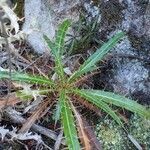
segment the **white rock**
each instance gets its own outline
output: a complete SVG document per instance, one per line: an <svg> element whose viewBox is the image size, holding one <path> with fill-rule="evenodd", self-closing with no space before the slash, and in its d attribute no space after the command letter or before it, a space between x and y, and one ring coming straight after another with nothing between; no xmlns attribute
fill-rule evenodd
<svg viewBox="0 0 150 150"><path fill-rule="evenodd" d="M25 23L23 27L24 32L25 31L32 30L34 31L28 36L27 40L29 44L33 47L36 52L41 53L45 52L47 50L47 46L44 41L43 38L43 34L45 34L51 39L53 39L55 34L55 29L57 29L57 25L65 19L72 19L73 21L78 19L79 15L78 9L79 0L72 0L74 1L68 0L25 0Z"/></svg>
<svg viewBox="0 0 150 150"><path fill-rule="evenodd" d="M29 35L28 36L27 40L34 49L35 51L39 53L43 53L47 48L45 43L44 42L43 38L43 34L45 34L51 39L53 38L55 34L55 30L53 24L52 26L52 21L50 13L50 8L47 7L43 1L44 0L25 0L25 23L23 27L24 32L25 31L32 30L34 31Z"/></svg>

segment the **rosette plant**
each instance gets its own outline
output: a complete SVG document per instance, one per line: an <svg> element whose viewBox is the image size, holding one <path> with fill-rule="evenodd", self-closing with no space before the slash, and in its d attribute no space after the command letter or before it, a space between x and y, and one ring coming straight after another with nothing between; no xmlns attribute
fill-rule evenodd
<svg viewBox="0 0 150 150"><path fill-rule="evenodd" d="M65 73L62 58L65 52L65 46L64 48L66 32L71 24L69 20L65 20L64 22L60 24L55 37L55 41L51 41L47 36L43 36L47 44L54 59L55 64L54 69L55 73L57 77L55 80L52 80L52 77L47 78L40 76L35 76L25 73L25 74L17 72L11 72L11 80L16 81L39 85L38 89L33 89L28 91L23 90L19 90L15 93L22 98L36 97L34 95L44 95L48 98L43 102L42 106L45 110L44 103L46 107L50 107L48 104L55 100L56 104L55 118L56 122L60 120L62 128L64 132L65 140L69 150L79 150L83 148L87 149L91 149L92 145L86 131L86 128L84 128L84 122L77 108L75 107L77 103L80 103L86 107L93 107L101 110L108 114L119 124L123 127L123 122L118 114L112 109L110 105L114 105L128 110L141 116L149 118L150 116L149 110L148 110L143 106L134 101L127 98L110 92L106 92L102 90L86 89L82 89L80 84L85 75L86 76L93 72L93 71L97 69L96 63L102 60L104 57L117 43L119 41L125 36L123 32L120 32L110 39L99 48L86 60L82 63L80 67L73 72L70 76ZM0 71L0 79L9 78L9 73L6 71Z"/></svg>

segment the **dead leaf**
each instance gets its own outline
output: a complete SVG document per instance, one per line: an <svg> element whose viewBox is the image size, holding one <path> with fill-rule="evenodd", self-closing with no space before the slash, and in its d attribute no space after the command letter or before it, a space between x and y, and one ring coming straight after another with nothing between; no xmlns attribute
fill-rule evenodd
<svg viewBox="0 0 150 150"><path fill-rule="evenodd" d="M81 116L77 110L73 105L71 102L72 109L75 115L76 120L77 118L77 122L79 137L80 139L82 144L83 144L85 150L92 150L91 143L90 145L90 140L86 132L85 127L82 120Z"/></svg>
<svg viewBox="0 0 150 150"><path fill-rule="evenodd" d="M58 136L54 146L54 150L59 150L60 148L61 142L63 138L63 131L60 131L59 135Z"/></svg>
<svg viewBox="0 0 150 150"><path fill-rule="evenodd" d="M1 141L3 141L7 133L8 135L9 131L7 128L6 130L4 126L1 127L0 125L0 129Z"/></svg>
<svg viewBox="0 0 150 150"><path fill-rule="evenodd" d="M0 2L0 5L4 11L5 15L2 17L7 18L10 20L11 24L10 27L12 31L13 27L15 29L15 33L18 33L19 29L18 19L19 21L19 19L13 11L6 3L2 2Z"/></svg>
<svg viewBox="0 0 150 150"><path fill-rule="evenodd" d="M3 98L0 99L0 109L4 108L5 106L5 105L8 106L13 106L18 103L21 102L20 99L15 96L15 94L11 94L10 96ZM7 105L6 105L6 101L7 101Z"/></svg>
<svg viewBox="0 0 150 150"><path fill-rule="evenodd" d="M96 136L92 128L85 119L81 116L83 123L85 127L85 129L89 139L90 139L90 143L92 146L92 150L102 150L102 148L100 142L98 141Z"/></svg>
<svg viewBox="0 0 150 150"><path fill-rule="evenodd" d="M95 106L82 98L78 96L74 99L77 99L78 101L79 102L83 105L90 110L94 112L99 116L101 116L101 112L100 109L99 109Z"/></svg>

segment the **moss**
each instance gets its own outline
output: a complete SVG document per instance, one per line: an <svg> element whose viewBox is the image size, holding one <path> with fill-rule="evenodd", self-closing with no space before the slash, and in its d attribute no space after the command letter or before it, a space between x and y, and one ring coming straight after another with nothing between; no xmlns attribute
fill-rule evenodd
<svg viewBox="0 0 150 150"><path fill-rule="evenodd" d="M109 119L105 119L102 121L98 124L97 123L96 130L96 134L101 143L102 143L103 147L104 150L122 150L124 149L123 144L124 146L124 140L122 138L123 134L125 136L123 131L119 125L118 125L113 121Z"/></svg>
<svg viewBox="0 0 150 150"><path fill-rule="evenodd" d="M136 149L132 143L131 143L127 137L127 136L123 129L116 123L110 119L106 118L108 119L101 120L101 122L96 125L96 132L97 138L101 141L104 150L124 150L129 149L127 150L132 150ZM149 144L150 138L150 120L146 120L137 116L138 115L134 115L130 118L129 122L129 126L128 129L129 134L133 136L143 148L143 149L148 150L150 147L150 142Z"/></svg>
<svg viewBox="0 0 150 150"><path fill-rule="evenodd" d="M15 10L14 10L18 17L22 18L24 15L24 0L14 0L13 3L16 4L17 4L17 6Z"/></svg>
<svg viewBox="0 0 150 150"><path fill-rule="evenodd" d="M149 143L150 139L150 120L148 120L141 118L136 115L134 115L130 120L130 124L129 133L134 136L134 138L138 140L138 142L142 145L144 149L148 150L150 147L150 141Z"/></svg>

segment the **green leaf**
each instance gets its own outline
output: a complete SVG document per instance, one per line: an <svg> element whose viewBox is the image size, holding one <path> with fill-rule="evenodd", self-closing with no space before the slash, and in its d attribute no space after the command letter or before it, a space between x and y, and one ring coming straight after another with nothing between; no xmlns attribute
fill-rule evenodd
<svg viewBox="0 0 150 150"><path fill-rule="evenodd" d="M64 51L64 46L66 33L68 29L71 24L70 20L66 20L61 23L63 24L60 24L56 33L55 40L53 43L46 35L43 35L43 37L49 47L52 51L53 54L55 58L56 59L62 56Z"/></svg>
<svg viewBox="0 0 150 150"><path fill-rule="evenodd" d="M19 81L31 83L43 84L41 85L45 84L49 85L53 85L53 81L49 79L44 78L44 77L29 75L30 74L25 74L17 72L12 72L11 75L11 80L15 81ZM0 79L6 79L4 78L8 79L10 78L9 76L9 72L7 71L0 71Z"/></svg>
<svg viewBox="0 0 150 150"><path fill-rule="evenodd" d="M122 37L124 37L124 33L122 32L121 32L117 34L106 43L104 43L102 47L98 49L95 53L88 58L80 67L70 78L69 81L71 82L78 78L79 77L83 74L89 72L89 71L93 71L95 68L92 67L99 61L102 60L105 55L109 52L111 48L113 48Z"/></svg>
<svg viewBox="0 0 150 150"><path fill-rule="evenodd" d="M56 63L55 69L58 75L63 82L64 80L64 73L63 64L61 58L63 54L64 50L64 44L66 33L70 25L71 24L69 20L65 20L61 25L60 23L58 30L56 34L55 41L55 48L56 52L55 65Z"/></svg>
<svg viewBox="0 0 150 150"><path fill-rule="evenodd" d="M61 108L61 106L60 99L59 99L56 105L56 111L55 109L53 117L55 121L55 126L57 123L59 119L60 121Z"/></svg>
<svg viewBox="0 0 150 150"><path fill-rule="evenodd" d="M86 93L82 90L76 90L75 93L84 98L91 103L92 103L107 113L120 125L123 127L122 121L121 120L116 114L108 105L109 104L107 104L101 100L94 99L96 98L92 96L91 95Z"/></svg>
<svg viewBox="0 0 150 150"><path fill-rule="evenodd" d="M66 140L69 150L81 150L80 145L78 140L77 131L75 127L75 122L74 117L71 110L71 107L65 93L65 91L62 91L60 94L61 108L62 106L61 111L61 115L63 128Z"/></svg>
<svg viewBox="0 0 150 150"><path fill-rule="evenodd" d="M53 57L59 57L57 56L61 57L63 54L64 50L64 46L66 33L68 29L71 24L72 23L68 20L64 20L66 21L63 21L63 23L59 25L58 29L56 33L55 40L55 42L53 42L45 35L43 35L43 37L51 51L53 52L51 53L55 56Z"/></svg>
<svg viewBox="0 0 150 150"><path fill-rule="evenodd" d="M55 44L57 52L59 56L62 56L64 51L63 52L64 48L64 45L66 33L68 29L71 24L70 20L66 20L61 24L60 24L57 32L56 33Z"/></svg>
<svg viewBox="0 0 150 150"><path fill-rule="evenodd" d="M59 78L63 81L64 81L64 72L62 60L61 58L63 54L64 50L64 44L66 33L71 23L69 20L65 20L62 24L59 25L58 30L56 33L55 40L54 44L47 36L43 35L45 36L43 36L50 49L51 49L55 59L55 70Z"/></svg>
<svg viewBox="0 0 150 150"><path fill-rule="evenodd" d="M121 107L138 114L143 117L145 117L150 118L150 111L148 108L148 110L143 106L137 103L136 101L132 100L129 99L123 96L118 95L110 92L107 92L99 90L81 90L81 93L85 93L84 94L92 97L97 101L101 101Z"/></svg>

